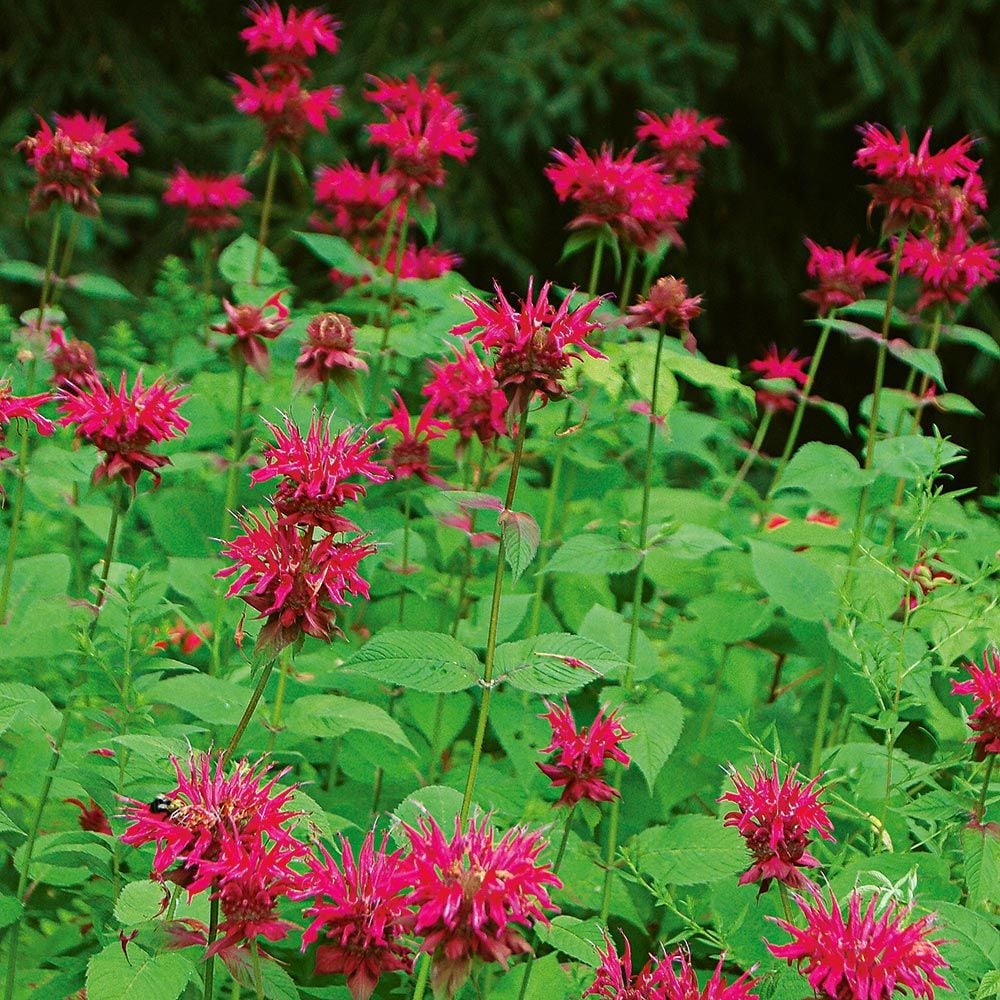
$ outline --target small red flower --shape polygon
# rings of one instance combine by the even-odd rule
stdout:
[[[145,470],[152,474],[155,487],[160,481],[159,468],[171,463],[168,457],[149,452],[150,445],[175,439],[187,430],[189,422],[178,413],[179,406],[190,397],[177,395],[178,390],[160,379],[144,387],[141,370],[137,375],[131,390],[127,389],[126,374],[123,370],[117,390],[98,381],[76,386],[64,385],[59,394],[59,408],[63,415],[58,422],[63,426],[74,426],[75,437],[84,439],[105,454],[93,472],[93,482],[121,477],[134,494],[140,474]]]
[[[260,307],[248,304],[234,305],[224,298],[223,305],[227,318],[225,323],[211,326],[211,330],[237,338],[232,347],[233,358],[241,357],[245,363],[262,375],[267,375],[271,363],[265,340],[276,339],[290,324],[289,309],[281,300],[284,290],[272,294]]]
[[[91,798],[88,805],[76,798],[68,798],[63,802],[74,805],[81,811],[78,820],[79,825],[82,830],[96,832],[109,835],[113,833],[106,814],[100,806]]]
[[[408,279],[413,278],[427,280],[438,278],[451,271],[462,264],[462,257],[456,253],[431,245],[418,248],[412,243],[408,243],[402,252],[402,259],[398,262],[400,278]],[[394,272],[397,265],[398,246],[392,250],[386,262],[386,269],[390,272]]]
[[[71,337],[67,337],[61,326],[54,326],[51,331],[49,344],[46,350],[46,356],[52,364],[53,372],[50,383],[57,388],[76,386],[85,386],[100,381],[95,350],[90,343]]]
[[[1000,650],[994,647],[983,652],[982,669],[970,662],[965,665],[971,679],[960,682],[952,681],[952,694],[973,695],[975,702],[974,710],[967,720],[967,724],[974,734],[968,741],[974,744],[974,759],[981,761],[989,754],[1000,754]]]
[[[40,130],[20,142],[17,147],[25,151],[29,165],[36,171],[37,179],[30,198],[31,211],[44,210],[57,201],[63,201],[82,214],[97,215],[98,182],[107,174],[128,175],[128,165],[122,154],[141,152],[141,147],[135,138],[131,123],[107,131],[104,117],[75,113],[70,115],[54,115],[55,129],[39,117]]]
[[[334,312],[325,312],[317,315],[310,320],[306,328],[306,337],[295,365],[295,381],[297,386],[309,386],[332,381],[341,385],[354,371],[369,372],[366,362],[355,353],[354,325],[348,317]]]
[[[819,861],[806,851],[810,843],[810,834],[813,830],[824,840],[833,841],[832,825],[818,796],[817,777],[804,784],[797,780],[797,768],[793,767],[783,780],[779,780],[776,760],[769,775],[761,765],[755,765],[751,770],[748,784],[731,764],[728,773],[736,788],[736,792],[727,792],[717,801],[734,803],[738,809],[725,815],[724,826],[734,826],[745,841],[755,861],[739,880],[740,885],[761,882],[760,892],[767,891],[773,878],[796,889],[811,884],[799,869],[819,867]]]
[[[635,132],[639,140],[650,140],[656,151],[656,156],[668,174],[696,174],[700,169],[700,157],[707,146],[723,147],[728,145],[728,140],[717,130],[722,124],[722,119],[718,117],[699,118],[699,112],[695,109],[678,109],[667,116],[658,116],[649,112],[639,112],[640,125]]]
[[[751,977],[750,973],[745,973],[729,984],[722,977],[723,958],[719,960],[713,973],[702,988],[699,984],[697,974],[692,966],[689,951],[683,946],[671,953],[664,955],[657,966],[658,987],[664,1000],[760,1000],[754,991],[760,981]]]
[[[317,172],[314,190],[317,204],[331,214],[333,230],[349,240],[359,239],[370,242],[373,249],[386,230],[389,219],[388,207],[399,197],[399,181],[394,172],[382,173],[377,162],[366,171],[346,161],[337,167],[322,166]],[[320,222],[315,228],[326,229],[331,225]]]
[[[446,415],[465,443],[476,435],[485,446],[498,436],[505,436],[507,432],[504,416],[507,408],[507,398],[498,385],[493,371],[467,343],[455,349],[455,360],[447,363],[428,363],[433,379],[422,389],[436,411]]]
[[[830,247],[824,247],[807,238],[804,242],[809,252],[809,259],[806,269],[807,275],[817,280],[818,288],[803,293],[802,297],[815,304],[819,315],[826,316],[834,309],[848,305],[864,297],[865,286],[888,281],[889,275],[879,267],[886,262],[886,254],[872,250],[857,251],[856,240],[846,252]]]
[[[776,379],[783,378],[790,379],[804,387],[808,379],[805,368],[811,359],[807,357],[797,360],[797,351],[793,350],[783,357],[779,355],[777,346],[772,344],[764,358],[750,362],[748,366],[750,370],[761,373],[762,377],[766,379]]]
[[[537,862],[546,843],[538,832],[516,827],[507,831],[498,841],[488,816],[470,820],[464,831],[457,817],[450,842],[432,818],[421,818],[418,829],[403,825],[411,850],[402,863],[405,878],[413,890],[407,902],[418,910],[412,933],[423,938],[421,950],[435,956],[431,980],[435,992],[451,998],[467,978],[473,958],[506,966],[511,956],[532,951],[521,931],[540,921],[548,924],[547,911],[557,912],[547,890],[563,885],[547,864]]]
[[[818,524],[829,527],[838,527],[840,524],[840,517],[826,510],[820,509],[821,510],[812,511],[807,514],[805,518],[806,522]]]
[[[394,391],[394,402],[390,407],[391,416],[375,425],[373,429],[379,431],[392,428],[399,433],[400,438],[391,449],[389,464],[396,479],[403,479],[416,476],[429,483],[440,484],[441,480],[433,474],[433,468],[430,464],[430,441],[444,437],[450,426],[447,422],[434,418],[434,406],[433,401],[424,406],[415,422],[398,391]]]
[[[796,898],[806,925],[801,928],[785,920],[769,918],[793,937],[791,942],[781,945],[765,942],[775,956],[797,964],[817,996],[843,1000],[848,997],[869,1000],[889,1000],[895,994],[910,990],[914,996],[934,1000],[935,988],[951,989],[937,970],[949,967],[937,948],[943,941],[927,939],[937,918],[932,914],[906,924],[912,908],[897,909],[892,902],[887,902],[876,912],[877,897],[873,897],[862,913],[860,893],[856,890],[850,894],[846,918],[832,894],[828,904],[815,889],[811,901]]]
[[[341,25],[329,15],[316,8],[308,8],[300,13],[293,5],[284,16],[278,3],[254,4],[245,10],[252,24],[240,32],[240,37],[246,41],[248,54],[263,52],[268,60],[268,68],[275,72],[284,69],[301,73],[306,72],[305,63],[307,59],[315,57],[321,48],[335,55],[340,45],[336,32]]]
[[[238,226],[241,222],[234,211],[253,198],[251,194],[243,185],[244,178],[239,174],[220,176],[191,174],[184,167],[178,166],[171,178],[163,199],[166,204],[183,207],[187,210],[187,224],[195,229],[214,231]]]
[[[612,759],[627,767],[631,759],[619,744],[635,735],[623,728],[614,710],[605,716],[603,708],[599,711],[591,725],[578,730],[568,701],[564,698],[562,707],[544,701],[548,712],[542,716],[550,723],[551,735],[550,744],[539,752],[558,754],[551,763],[535,764],[551,781],[554,787],[564,789],[556,805],[573,806],[582,799],[597,802],[611,801],[621,795],[604,780],[604,767]]]
[[[629,307],[626,325],[630,328],[646,326],[660,327],[664,326],[681,334],[690,334],[689,323],[702,313],[701,303],[702,295],[688,297],[687,285],[684,279],[668,276],[659,278],[652,286],[646,298],[640,300],[638,304]]]
[[[1000,262],[998,258],[998,247],[992,242],[969,243],[965,233],[960,232],[953,235],[943,246],[925,237],[909,237],[904,243],[900,263],[901,272],[918,278],[921,283],[921,293],[915,308],[922,310],[935,303],[959,304],[966,301],[973,290],[993,282],[1000,273]]]
[[[24,420],[34,426],[37,432],[43,436],[50,436],[54,430],[54,424],[38,412],[39,407],[55,398],[49,393],[43,393],[25,397],[17,397],[13,395],[10,380],[0,378],[0,461],[13,456],[14,452],[4,445],[6,427],[14,420]]]
[[[305,88],[298,77],[284,78],[280,76],[268,77],[258,70],[254,70],[252,81],[237,75],[231,77],[238,90],[233,96],[234,105],[239,112],[258,118],[264,127],[266,148],[281,145],[296,147],[310,128],[325,133],[328,119],[339,117],[341,112],[337,102],[343,88],[336,86],[327,86],[311,91]]]
[[[630,943],[623,935],[623,953],[620,957],[610,936],[605,931],[604,936],[606,951],[597,950],[601,960],[596,973],[594,981],[582,996],[598,997],[602,1000],[664,1000],[665,995],[661,987],[659,970],[655,959],[651,955],[643,968],[634,973]]]
[[[322,942],[316,950],[315,974],[320,975],[344,974],[353,1000],[369,1000],[383,972],[412,971],[413,961],[411,950],[401,939],[414,922],[407,900],[402,894],[409,888],[403,869],[402,850],[386,853],[387,838],[383,837],[380,847],[375,849],[373,831],[368,831],[356,860],[348,840],[341,835],[340,864],[320,845],[321,859],[309,857],[310,872],[304,879],[304,886],[292,898],[314,900],[302,913],[313,920],[302,935],[303,950],[322,935]]]

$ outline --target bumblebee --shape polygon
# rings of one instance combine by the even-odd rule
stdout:
[[[183,800],[179,798],[171,798],[165,795],[158,795],[149,804],[148,808],[151,813],[159,815],[171,816],[185,804]]]

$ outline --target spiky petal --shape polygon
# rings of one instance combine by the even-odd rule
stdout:
[[[824,316],[834,309],[848,305],[864,297],[864,290],[867,286],[888,281],[889,276],[880,266],[886,262],[886,254],[873,250],[857,251],[857,241],[853,242],[847,251],[821,246],[807,238],[804,242],[810,254],[806,268],[807,275],[817,281],[817,288],[802,293],[802,297],[815,304],[819,315]]]
[[[187,212],[187,224],[195,229],[213,232],[240,225],[240,220],[234,211],[252,199],[252,195],[244,186],[244,177],[238,173],[222,176],[189,173],[183,166],[178,166],[171,178],[162,199],[166,204],[185,208]]]
[[[967,740],[975,745],[974,756],[977,760],[984,760],[987,754],[1000,754],[1000,650],[994,647],[983,652],[981,669],[971,662],[965,665],[970,677],[967,681],[952,681],[952,694],[972,695],[975,700],[975,706],[967,722],[974,735]]]

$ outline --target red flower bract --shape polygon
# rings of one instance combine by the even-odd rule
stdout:
[[[876,913],[877,898],[873,897],[863,913],[860,894],[856,889],[849,898],[846,918],[832,894],[828,904],[815,889],[811,901],[796,897],[806,925],[802,928],[785,920],[770,918],[793,937],[791,942],[781,945],[765,942],[775,956],[797,963],[817,996],[825,996],[840,1000],[890,1000],[893,994],[909,989],[914,996],[934,1000],[934,987],[951,988],[937,970],[949,967],[937,948],[942,942],[927,939],[936,918],[931,914],[906,925],[911,908],[899,910],[889,901]]]
[[[347,162],[335,167],[323,166],[317,171],[314,191],[317,204],[331,214],[332,228],[346,239],[369,241],[373,243],[383,235],[388,225],[389,214],[386,210],[399,196],[399,182],[395,173],[381,173],[378,164],[373,164],[367,172],[352,164]],[[313,224],[323,230],[330,225],[317,221]]]
[[[429,483],[441,483],[440,479],[433,474],[433,468],[430,464],[430,441],[443,437],[450,427],[447,422],[434,418],[434,404],[430,401],[420,413],[415,422],[398,391],[394,391],[394,401],[390,408],[391,416],[375,425],[373,429],[379,431],[392,428],[401,436],[391,449],[389,463],[395,477],[401,479],[416,476]]]
[[[269,372],[270,360],[265,340],[276,339],[290,324],[289,309],[281,300],[284,290],[272,294],[260,307],[248,304],[234,305],[224,298],[223,305],[227,318],[225,323],[210,326],[213,331],[236,337],[232,350],[234,357],[242,357],[243,361],[264,376]]]
[[[337,101],[342,91],[339,86],[327,86],[311,91],[305,88],[297,76],[285,79],[279,76],[268,77],[258,70],[254,70],[252,81],[237,75],[232,77],[238,91],[233,96],[233,102],[238,111],[258,118],[264,127],[266,148],[281,144],[294,147],[303,139],[309,127],[322,132],[326,131],[328,118],[336,118],[341,114]]]
[[[294,898],[315,900],[304,912],[304,916],[314,918],[302,935],[303,950],[322,935],[322,943],[317,947],[315,971],[317,975],[344,974],[354,1000],[368,1000],[383,972],[411,971],[413,963],[411,951],[400,939],[414,922],[407,901],[401,894],[409,887],[401,865],[402,850],[386,854],[386,837],[376,851],[373,832],[369,830],[356,860],[348,840],[341,835],[340,864],[320,845],[322,859],[309,858],[310,871]]]
[[[109,835],[113,834],[107,816],[101,807],[91,798],[88,805],[78,798],[69,798],[64,800],[68,804],[76,806],[80,811],[78,822],[80,829]]]
[[[604,931],[606,951],[597,950],[601,960],[592,985],[583,993],[583,997],[598,997],[602,1000],[664,1000],[664,994],[660,986],[656,963],[651,955],[642,970],[633,973],[632,955],[629,940],[623,936],[623,953],[620,957],[610,936]]]
[[[809,252],[809,259],[806,270],[808,276],[817,280],[818,288],[802,293],[802,297],[816,305],[818,314],[824,316],[834,309],[848,305],[864,297],[865,286],[888,281],[889,275],[879,267],[887,260],[885,254],[873,250],[857,251],[856,240],[846,252],[830,247],[824,247],[807,238],[804,242]]]
[[[160,481],[159,468],[170,463],[167,457],[149,452],[149,445],[175,439],[188,428],[189,422],[178,413],[179,406],[189,397],[176,395],[177,389],[158,379],[147,387],[143,385],[141,370],[137,375],[131,390],[127,389],[126,374],[123,370],[117,390],[97,380],[75,385],[64,384],[59,393],[60,425],[74,427],[75,434],[106,454],[93,472],[93,482],[120,477],[135,493],[139,475],[145,470],[152,474],[156,486]]]
[[[402,863],[404,877],[414,889],[407,902],[418,910],[412,933],[424,938],[420,949],[435,956],[432,975],[433,988],[451,998],[467,977],[473,958],[504,965],[512,955],[532,951],[521,931],[539,921],[548,923],[547,911],[557,911],[547,891],[563,885],[547,864],[537,862],[545,843],[539,832],[513,827],[497,841],[489,816],[469,820],[464,831],[457,817],[450,842],[432,818],[421,819],[418,829],[402,826],[412,848]]]
[[[656,977],[664,1000],[758,1000],[758,996],[754,991],[759,981],[745,973],[729,984],[722,977],[723,958],[719,960],[713,973],[702,988],[699,984],[696,973],[691,963],[690,954],[686,947],[682,947],[662,957],[656,969]]]
[[[966,722],[974,734],[968,741],[975,745],[974,758],[983,761],[988,754],[1000,754],[1000,650],[994,647],[983,652],[981,669],[971,662],[965,665],[970,677],[967,681],[952,681],[952,694],[973,695],[976,706]]]
[[[556,753],[557,757],[550,763],[536,765],[552,782],[553,786],[564,789],[557,804],[573,806],[583,798],[595,802],[610,801],[621,795],[604,780],[604,766],[611,759],[627,767],[631,758],[620,748],[620,743],[634,736],[622,726],[614,711],[605,716],[603,709],[599,711],[591,725],[578,730],[566,698],[561,707],[545,701],[548,712],[543,716],[551,726],[551,741],[540,753]]]
[[[90,343],[71,337],[67,337],[62,327],[57,325],[51,331],[49,344],[46,350],[46,355],[52,366],[51,384],[58,388],[66,386],[83,386],[100,381],[95,350]]]
[[[658,116],[649,112],[639,112],[640,125],[636,131],[637,138],[650,140],[656,151],[656,156],[668,174],[697,173],[700,168],[700,157],[706,146],[725,147],[729,142],[718,130],[723,120],[717,116],[700,119],[697,109],[677,109],[668,116]]]
[[[178,167],[170,179],[169,187],[162,198],[166,204],[183,207],[187,210],[187,222],[192,228],[211,231],[238,226],[240,220],[233,212],[252,198],[251,194],[243,185],[243,177],[239,174],[220,176],[191,174],[183,167]]]
[[[805,785],[798,781],[796,768],[792,768],[783,780],[779,780],[777,762],[772,762],[770,774],[759,764],[750,770],[751,783],[747,783],[733,766],[727,770],[737,790],[725,793],[718,801],[735,803],[737,810],[726,814],[724,825],[736,827],[754,858],[754,864],[740,877],[739,884],[761,882],[760,892],[767,891],[772,878],[792,887],[802,887],[811,884],[799,869],[819,867],[819,861],[806,851],[810,841],[810,834],[813,830],[823,839],[833,842],[832,825],[818,796],[815,777]]]

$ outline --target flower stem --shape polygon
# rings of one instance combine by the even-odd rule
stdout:
[[[588,285],[588,298],[592,298],[596,295],[599,279],[604,249],[604,236],[598,238],[595,242]]]
[[[370,380],[369,408],[373,411],[378,401],[382,379],[387,363],[387,357],[389,346],[389,339],[398,298],[398,289],[404,248],[409,228],[409,212],[407,203],[404,208],[399,230],[399,238],[396,243],[396,255],[392,272],[386,310],[383,320],[383,333],[377,356],[375,360]],[[382,262],[383,269],[388,257],[388,242],[383,248],[384,255]]]
[[[42,288],[40,295],[38,324],[40,329],[44,322],[44,314],[49,301],[49,295],[52,289],[53,279],[62,219],[61,205],[55,211],[50,235],[50,239]]]
[[[260,677],[234,733],[227,746],[221,756],[221,761],[227,761],[235,751],[239,744],[255,711],[278,656],[269,655],[267,662],[263,666]]]
[[[401,583],[399,602],[398,623],[402,626],[405,615],[405,608],[407,592],[406,579],[409,569],[409,557],[411,528],[410,524],[412,508],[412,476],[407,481],[404,498],[404,510],[403,515],[404,519],[403,532],[402,555],[400,571]]]
[[[273,750],[277,734],[281,727],[281,719],[288,676],[291,671],[291,659],[282,657],[279,663],[279,675],[269,728],[270,730],[266,749],[269,754]]]
[[[62,280],[67,276],[73,256],[80,227],[80,215],[74,211],[72,218],[57,273],[60,280],[52,290],[51,299],[51,305],[56,306],[59,301],[63,287]]]
[[[419,967],[412,1000],[423,1000],[433,959],[430,955],[420,955],[417,960]]]
[[[987,757],[986,765],[983,778],[982,788],[980,792],[974,814],[974,818],[977,823],[981,823],[985,815],[987,797],[994,767],[996,762],[996,754],[990,753]]]
[[[255,938],[251,943],[251,955],[255,989],[257,1000],[264,1000],[263,980],[258,942]]]
[[[105,600],[108,578],[111,564],[113,560],[114,549],[121,515],[125,508],[124,484],[121,484],[113,499],[111,515],[99,579],[95,604],[99,613]],[[96,616],[91,625],[91,634],[96,624]]]
[[[483,690],[469,770],[460,816],[460,823],[464,825],[470,811],[487,723],[493,683],[493,670],[497,639],[500,603],[505,569],[505,545],[502,531],[499,543],[484,663],[484,671],[481,683]],[[527,409],[520,414],[518,431],[515,441],[509,482],[503,511],[510,510],[514,498],[527,428]]]
[[[215,955],[207,956],[204,977],[204,983],[203,1000],[213,1000],[214,994],[214,977]],[[215,940],[218,931],[219,901],[218,897],[212,897],[210,903],[209,927],[207,938],[207,946],[211,947]]]
[[[270,217],[273,205],[274,195],[278,164],[278,149],[274,148],[271,155],[260,219],[257,244],[251,277],[251,284],[257,285],[269,228]]]
[[[772,420],[774,411],[770,409],[766,409],[754,439],[744,461],[733,480],[721,499],[723,505],[728,504],[736,490],[743,481],[760,454],[760,451]]]
[[[629,248],[626,264],[620,295],[619,306],[622,312],[626,311],[629,305],[631,298],[638,253],[637,249],[634,245]]]

